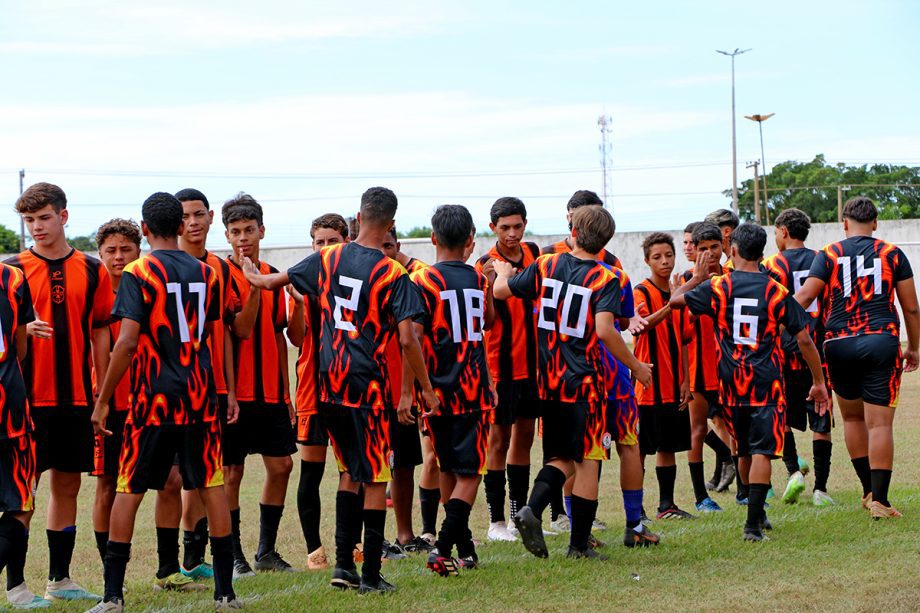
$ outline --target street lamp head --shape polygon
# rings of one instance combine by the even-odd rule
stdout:
[[[749,116],[745,116],[745,118],[753,121],[760,122],[766,121],[770,118],[776,114],[774,113],[769,113],[767,114],[757,114]]]

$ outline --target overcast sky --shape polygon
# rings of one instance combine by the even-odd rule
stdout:
[[[266,208],[267,244],[303,244],[312,218],[330,210],[352,215],[366,186],[390,186],[401,199],[397,222],[402,229],[425,224],[437,203],[460,203],[469,206],[480,229],[488,224],[488,206],[500,195],[517,195],[527,203],[532,231],[546,233],[564,231],[564,203],[577,188],[602,190],[597,117],[612,116],[611,194],[609,198],[620,230],[673,229],[731,202],[719,193],[731,186],[730,61],[714,49],[753,48],[736,63],[739,180],[750,176],[743,163],[760,157],[757,127],[742,115],[776,112],[764,128],[767,164],[824,153],[830,161],[920,164],[917,67],[920,4],[908,1],[836,2],[437,2],[136,2],[37,0],[5,3],[0,28],[0,202],[0,223],[19,229],[12,206],[18,194],[18,169],[26,168],[26,185],[43,180],[60,184],[69,196],[70,235],[90,233],[111,216],[139,217],[141,202],[153,191],[198,187],[216,207],[241,189],[253,194]],[[223,236],[213,232],[214,246],[223,245]]]

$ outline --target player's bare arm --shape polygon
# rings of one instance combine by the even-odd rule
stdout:
[[[243,257],[241,263],[241,267],[247,279],[252,286],[267,290],[273,290],[281,288],[289,284],[290,282],[287,272],[282,272],[262,274],[252,261],[247,257]]]
[[[807,308],[824,292],[826,284],[818,278],[813,277],[809,277],[795,294],[794,298],[803,308]]]
[[[692,398],[690,387],[689,362],[689,352],[687,343],[681,343],[681,356],[682,362],[681,366],[682,374],[682,379],[680,385],[680,403],[679,408],[683,409],[689,406],[689,403]]]
[[[17,357],[20,363],[26,357],[28,349],[28,338],[29,334],[27,328],[24,326],[19,326],[16,330],[15,340],[17,352]]]
[[[427,410],[421,415],[424,417],[436,416],[440,413],[440,402],[433,390],[424,361],[419,341],[415,333],[411,319],[404,319],[398,323],[399,342],[402,348],[404,362],[408,362],[419,384],[423,401]]]
[[[227,397],[227,419],[230,424],[237,422],[239,411],[239,406],[236,395],[236,387],[234,363],[234,353],[231,333],[228,327],[220,321],[219,326],[215,325],[218,333],[224,334],[224,362],[225,380],[228,392]]]
[[[490,281],[485,297],[485,305],[484,324],[483,326],[484,330],[490,330],[495,320],[495,313],[493,293],[493,285]]]
[[[682,308],[686,305],[685,294],[708,280],[717,274],[710,270],[711,258],[708,251],[704,251],[698,256],[693,275],[688,281],[676,289],[672,294],[669,303],[670,308]]]
[[[489,260],[493,265],[495,276],[493,284],[493,298],[501,300],[506,300],[512,296],[510,288],[507,280],[514,276],[515,271],[511,264],[507,262],[499,260]]]
[[[261,291],[255,286],[251,284],[250,290],[244,303],[241,310],[235,315],[232,326],[234,335],[241,339],[248,339],[252,334],[258,315],[261,298]]]
[[[908,345],[904,364],[904,372],[911,372],[917,370],[920,365],[920,354],[918,344],[920,340],[920,312],[914,278],[900,280],[895,287],[896,294],[901,308],[906,329]]]
[[[401,391],[397,411],[397,417],[400,424],[405,425],[409,425],[415,422],[411,412],[412,407],[414,403],[414,396],[416,377],[411,364],[408,359],[402,359],[402,366]],[[424,330],[423,325],[413,322],[413,329],[419,343],[421,343],[424,335]]]
[[[141,323],[125,317],[122,321],[119,336],[112,350],[104,378],[99,390],[91,420],[95,433],[104,436],[109,436],[113,433],[105,428],[106,421],[109,411],[109,402],[116,387],[130,366],[132,358],[137,349]]]
[[[306,333],[306,324],[304,315],[305,303],[304,297],[294,289],[292,285],[288,283],[286,290],[293,300],[293,309],[289,316],[289,323],[286,332],[287,337],[295,347],[301,347]]]
[[[619,332],[615,327],[615,317],[611,312],[602,311],[595,315],[598,338],[603,342],[612,355],[626,366],[639,381],[645,385],[650,385],[652,376],[652,365],[641,363],[628,348]]]
[[[292,398],[294,397],[290,394],[287,345],[284,336],[280,331],[275,334],[276,339],[278,359],[278,367],[282,377],[282,393]],[[296,413],[291,400],[287,400],[287,406],[290,420],[292,425],[296,426],[297,420]]]
[[[643,320],[646,324],[634,332],[631,326],[629,332],[633,334],[638,334],[647,329],[654,328],[662,322],[668,319],[672,312],[670,305],[668,305],[649,315],[649,317]]]
[[[820,356],[807,328],[800,331],[796,336],[798,346],[812,374],[813,383],[807,399],[815,401],[815,409],[818,415],[824,415],[830,408],[829,396],[827,390]]]
[[[105,374],[109,364],[110,358],[109,349],[111,346],[111,334],[108,325],[93,328],[91,335],[91,339],[93,364],[97,378],[101,377]]]

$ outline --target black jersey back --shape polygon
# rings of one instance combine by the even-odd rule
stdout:
[[[32,430],[32,424],[29,416],[26,387],[20,366],[16,340],[17,329],[35,320],[30,288],[21,269],[0,263],[0,440],[17,438]]]
[[[763,260],[762,266],[770,276],[787,289],[793,295],[800,289],[809,275],[812,264],[818,252],[802,246],[802,248],[788,249]],[[824,296],[821,295],[805,308],[808,317],[808,329],[813,340],[821,352],[823,345],[824,329],[821,310]],[[782,333],[782,346],[788,366],[795,369],[802,369],[806,367],[796,340],[787,330]]]

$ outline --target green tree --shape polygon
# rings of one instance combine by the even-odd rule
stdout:
[[[430,238],[432,231],[431,227],[426,226],[416,226],[405,232],[398,231],[398,238]]]
[[[0,253],[7,254],[16,253],[20,251],[20,238],[18,234],[12,230],[0,224]]]
[[[98,247],[95,241],[95,237],[92,235],[87,235],[83,236],[78,236],[67,239],[67,243],[74,248],[86,252],[90,252],[98,250]]]
[[[814,222],[828,222],[837,220],[837,186],[853,186],[848,192],[844,192],[844,200],[857,194],[871,197],[879,207],[880,219],[920,218],[920,167],[914,167],[884,164],[849,166],[843,163],[828,165],[822,153],[809,162],[788,161],[775,165],[767,176],[770,220],[772,221],[779,212],[788,208],[799,208],[808,214]],[[743,182],[739,187],[739,210],[742,218],[749,220],[754,219],[754,187],[752,178]],[[730,198],[732,190],[726,190],[722,193]],[[763,196],[761,183],[761,208],[763,208]],[[893,187],[892,185],[906,185],[911,187]]]

